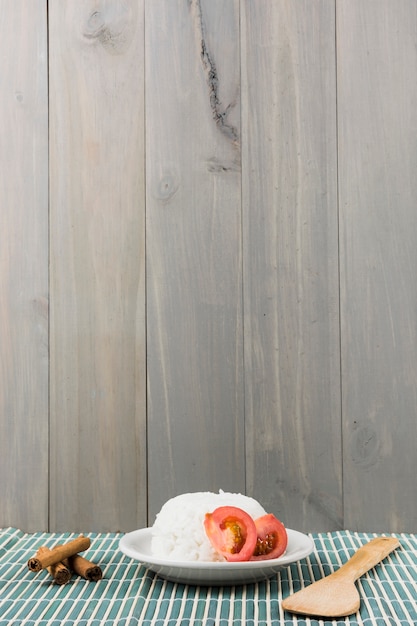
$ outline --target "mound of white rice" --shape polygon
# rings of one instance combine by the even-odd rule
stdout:
[[[204,518],[206,513],[211,512],[219,506],[235,506],[244,510],[254,519],[267,513],[255,499],[236,493],[229,493],[221,491],[219,493],[205,492],[186,493],[172,498],[165,503],[158,514],[152,527],[152,535],[151,548],[154,556],[168,560],[187,561],[224,561],[223,557],[214,550],[205,532],[204,525]]]

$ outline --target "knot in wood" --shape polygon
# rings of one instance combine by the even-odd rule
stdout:
[[[83,34],[86,39],[100,43],[106,51],[112,54],[123,54],[132,40],[133,28],[135,21],[131,8],[119,3],[108,4],[103,1],[102,8],[92,11],[89,15],[85,23]]]

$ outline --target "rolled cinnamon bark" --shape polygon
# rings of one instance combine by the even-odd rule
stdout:
[[[61,585],[66,584],[71,578],[72,574],[70,569],[62,562],[58,562],[46,567],[47,570],[50,574],[54,580],[55,584]],[[51,552],[49,548],[45,546],[41,546],[37,552],[37,556],[45,555]]]
[[[85,550],[90,546],[91,542],[89,538],[81,535],[79,537],[65,544],[57,546],[43,554],[38,554],[34,557],[28,560],[28,568],[34,572],[38,572],[65,559]]]
[[[102,571],[100,567],[81,556],[77,554],[68,558],[68,564],[69,568],[82,577],[89,581],[99,581],[102,577]]]

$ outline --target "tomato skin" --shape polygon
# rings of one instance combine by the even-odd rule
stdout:
[[[221,554],[228,561],[233,562],[250,560],[254,552],[257,540],[257,533],[254,520],[243,510],[237,507],[229,506],[222,506],[205,515],[204,525],[206,533],[215,550]]]
[[[283,554],[287,548],[288,538],[285,525],[272,514],[267,514],[255,520],[255,524],[257,536],[257,540],[253,554],[250,560],[265,560],[277,558]]]

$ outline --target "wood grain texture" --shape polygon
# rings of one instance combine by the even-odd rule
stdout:
[[[404,0],[394,4],[388,0],[377,2],[343,1],[337,3],[340,201],[341,229],[341,294],[343,401],[345,526],[360,529],[416,532],[417,520],[415,476],[417,469],[416,441],[417,437],[416,407],[417,403],[417,290],[415,278],[417,263],[416,235],[417,231],[417,82],[417,60],[416,37],[417,9],[415,2]]]
[[[225,489],[243,491],[245,487],[242,333],[241,211],[240,138],[239,3],[235,1],[151,1],[146,3],[147,241],[147,287],[148,371],[149,517],[150,523],[165,500],[180,492]]]
[[[17,526],[25,530],[126,531],[150,524],[164,501],[181,492],[224,489],[249,493],[291,527],[307,532],[345,528],[375,532],[416,532],[417,516],[415,503],[417,372],[417,211],[417,51],[416,44],[417,4],[412,0],[145,0],[30,0],[0,0],[0,138],[0,426],[0,526]]]
[[[343,523],[341,484],[342,478],[339,351],[336,137],[334,2],[319,1],[243,3],[242,24],[242,84],[243,171],[245,379],[247,490],[291,527],[306,531],[340,528]]]
[[[1,67],[0,116],[1,120],[0,163],[1,178],[0,193],[0,414],[1,425],[0,454],[0,477],[1,526],[16,526],[31,531],[46,527],[48,520],[48,432],[48,124],[46,4],[39,1],[28,3],[18,0],[14,3],[0,1],[0,51]]]
[[[145,339],[144,204],[143,3],[76,1],[66,4],[53,0],[49,4],[50,28],[51,268],[51,526],[55,529],[74,529],[129,530],[146,524],[146,428]]]

